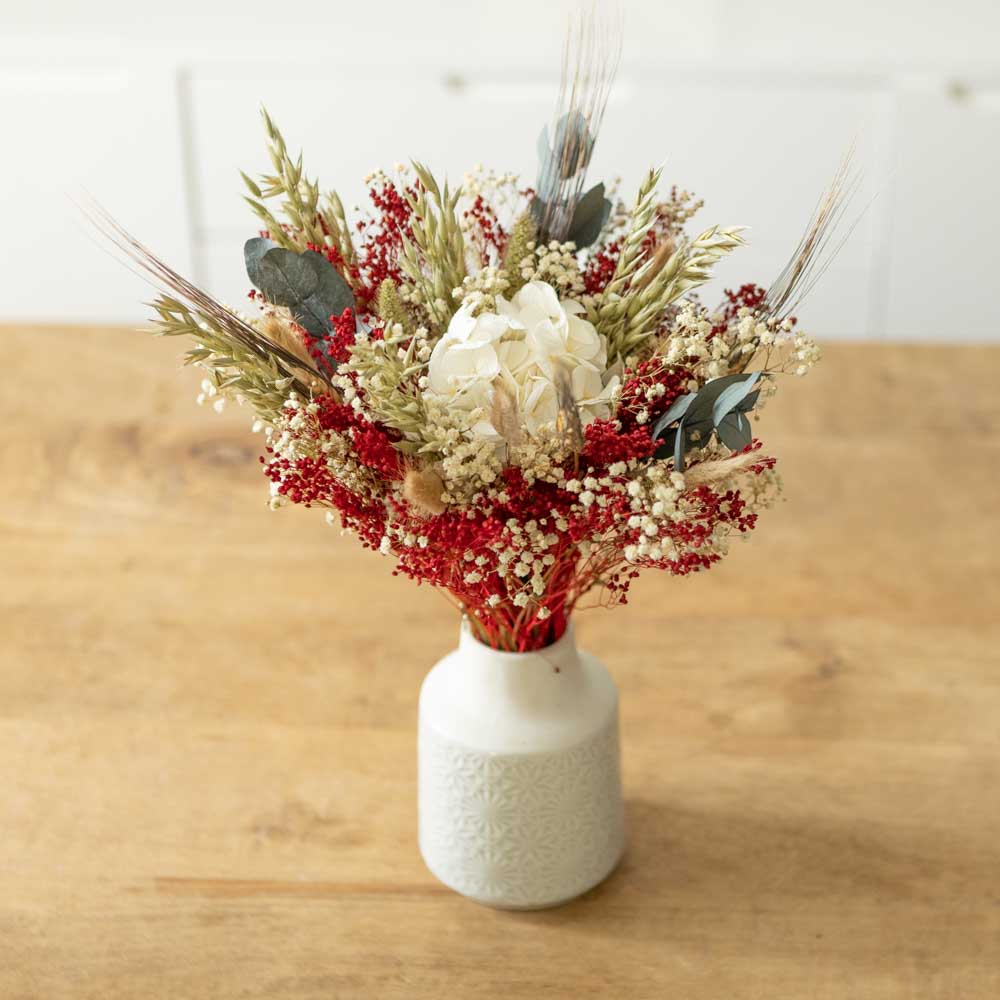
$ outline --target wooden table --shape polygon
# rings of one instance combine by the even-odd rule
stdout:
[[[577,623],[583,642],[611,665],[621,688],[629,851],[617,874],[581,900],[555,911],[519,915],[480,908],[441,888],[423,867],[415,842],[415,709],[422,674],[455,641],[457,622],[440,596],[389,576],[389,565],[327,527],[316,510],[269,511],[246,413],[198,410],[196,372],[176,372],[177,344],[110,329],[5,329],[0,537],[0,996],[7,1000],[79,998],[616,998],[996,1000],[1000,993],[1000,502],[1000,349],[835,345],[813,377],[785,384],[758,429],[785,473],[789,503],[765,516],[756,537],[711,572],[692,579],[644,578],[627,610],[588,612]]]

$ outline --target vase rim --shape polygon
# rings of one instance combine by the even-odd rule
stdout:
[[[496,649],[477,638],[470,627],[467,617],[463,617],[460,629],[460,645],[469,645],[486,653],[493,657],[501,658],[507,662],[524,661],[530,657],[536,657],[544,659],[550,656],[560,656],[570,649],[575,649],[575,633],[572,621],[567,622],[566,628],[560,638],[548,645],[537,649],[514,652]]]

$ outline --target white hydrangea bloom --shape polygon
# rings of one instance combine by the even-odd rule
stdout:
[[[488,440],[502,440],[492,421],[495,395],[502,391],[516,404],[525,430],[531,437],[555,424],[558,412],[557,371],[566,371],[582,425],[610,415],[610,402],[619,378],[606,375],[607,345],[594,326],[581,316],[584,307],[572,299],[560,299],[551,284],[531,280],[509,300],[501,295],[495,296],[496,311],[474,315],[474,305],[467,304],[454,314],[447,330],[434,347],[428,369],[428,395],[450,407],[481,414],[471,428],[473,435]]]

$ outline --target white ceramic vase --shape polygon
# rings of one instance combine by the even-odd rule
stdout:
[[[419,832],[421,852],[429,869],[442,883],[477,902],[501,908],[536,909],[567,902],[601,882],[617,864],[624,847],[623,808],[620,783],[617,690],[607,669],[591,655],[577,651],[572,626],[554,645],[532,653],[502,653],[483,645],[463,625],[458,648],[436,664],[422,684],[419,713]]]

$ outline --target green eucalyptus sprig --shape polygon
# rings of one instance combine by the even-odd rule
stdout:
[[[544,127],[538,139],[539,165],[535,196],[531,203],[531,213],[537,225],[541,241],[573,242],[578,250],[588,247],[597,240],[610,215],[612,204],[605,196],[605,185],[601,182],[581,194],[582,186],[595,142],[585,115],[577,109],[562,116],[555,125],[553,138],[550,142],[548,126]]]
[[[652,437],[663,442],[654,454],[655,458],[673,458],[677,472],[684,472],[686,450],[692,447],[705,447],[714,436],[733,452],[743,451],[752,441],[752,432],[747,414],[756,405],[760,390],[754,388],[765,373],[759,372],[731,375],[713,379],[696,392],[688,393],[678,398],[652,426]]]
[[[259,237],[248,240],[243,247],[247,276],[268,302],[288,308],[294,319],[314,337],[323,337],[332,330],[331,316],[341,316],[345,309],[355,307],[354,296],[345,280],[323,255],[310,250],[299,252],[279,247],[271,240]]]

